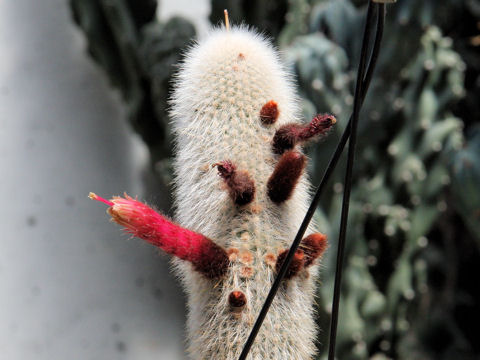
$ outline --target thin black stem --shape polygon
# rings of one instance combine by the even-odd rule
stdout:
[[[349,124],[350,130],[350,135],[345,178],[341,217],[340,231],[337,252],[334,290],[333,299],[332,313],[329,332],[330,336],[328,358],[330,360],[335,360],[335,350],[339,308],[341,283],[343,270],[344,253],[346,237],[350,198],[352,182],[352,178],[359,114],[361,106],[362,88],[362,84],[364,76],[370,33],[370,24],[373,18],[373,6],[370,0],[368,4],[367,14],[359,66],[357,76],[352,119]],[[380,18],[380,13],[377,14]]]
[[[251,348],[266,315],[291,262],[294,254],[297,249],[316,210],[323,190],[331,175],[338,161],[350,134],[350,127],[352,116],[334,153],[330,160],[321,182],[317,188],[314,197],[287,255],[281,267],[254,325],[241,353],[239,360],[245,360]],[[361,91],[358,95],[362,104],[371,81],[378,56],[383,31],[384,17],[380,15],[383,11],[384,6],[382,4],[379,13],[379,18],[377,23],[376,34],[371,56],[365,78],[362,81]]]
[[[361,100],[361,104],[363,105],[364,100],[372,79],[379,53],[381,41],[383,34],[385,15],[385,6],[381,4],[377,24],[375,39],[371,57],[365,78],[362,83]],[[350,117],[346,127],[336,148],[327,166],[312,202],[316,208],[323,190],[331,176],[338,162],[350,135],[351,125],[353,114]]]

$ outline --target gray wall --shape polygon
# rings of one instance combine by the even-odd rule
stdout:
[[[177,282],[169,273],[168,259],[150,246],[122,234],[118,226],[109,223],[105,207],[87,198],[88,191],[94,191],[105,196],[127,192],[165,207],[166,194],[146,192],[145,183],[148,179],[146,150],[126,124],[124,111],[118,95],[110,87],[100,69],[86,56],[84,38],[71,22],[66,0],[8,0],[0,2],[0,188],[2,205],[0,209],[0,358],[5,359],[184,359],[184,301]]]

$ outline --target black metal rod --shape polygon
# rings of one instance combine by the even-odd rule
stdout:
[[[282,281],[292,260],[293,256],[299,245],[314,214],[317,207],[324,187],[328,181],[338,161],[350,134],[350,126],[352,118],[351,116],[349,122],[335,151],[325,171],[320,184],[317,188],[314,197],[294,240],[274,282],[254,325],[241,353],[239,360],[245,360],[251,348],[266,315]],[[362,83],[360,98],[362,104],[369,86],[378,57],[383,30],[383,21],[378,20],[376,34],[371,56],[365,78]]]
[[[359,114],[361,106],[361,99],[362,92],[361,87],[363,81],[369,40],[370,36],[370,23],[373,18],[373,8],[372,1],[369,1],[361,51],[360,62],[357,75],[357,79],[354,98],[354,102],[352,120],[349,124],[350,130],[350,135],[347,161],[347,165],[344,183],[344,189],[342,205],[340,230],[337,251],[335,278],[332,312],[329,334],[330,334],[328,357],[329,360],[335,360],[336,340],[340,300],[341,284],[343,269],[344,253],[346,237],[352,179],[353,166],[354,160]]]

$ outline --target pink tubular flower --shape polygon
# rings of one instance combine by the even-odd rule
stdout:
[[[122,197],[115,196],[110,200],[106,200],[91,192],[88,196],[92,199],[103,202],[110,206],[107,211],[115,222],[124,227],[125,231],[154,245],[160,248],[167,253],[191,262],[196,270],[202,273],[209,278],[214,278],[223,275],[227,270],[229,261],[225,250],[203,235],[184,228],[172,222],[147,205],[142,203],[126,194]]]

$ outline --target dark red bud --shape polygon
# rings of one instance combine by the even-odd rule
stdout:
[[[269,197],[273,202],[278,204],[287,200],[291,196],[296,185],[306,165],[306,157],[302,154],[296,151],[288,151],[282,155],[267,183],[267,193]]]
[[[219,174],[224,180],[228,188],[229,194],[234,203],[240,206],[245,205],[253,201],[255,194],[255,185],[253,180],[247,171],[237,171],[235,165],[231,161],[227,160],[213,165],[218,167]]]
[[[244,293],[240,291],[233,291],[229,294],[228,301],[230,305],[231,306],[235,308],[241,308],[245,306],[247,301],[246,297]]]
[[[278,105],[277,104],[274,100],[270,100],[264,105],[263,106],[260,112],[260,116],[261,122],[265,125],[271,125],[271,124],[275,123],[279,115]]]
[[[286,279],[290,279],[297,274],[304,268],[305,258],[303,250],[298,249],[293,256],[292,260],[285,276]],[[284,250],[284,251],[280,253],[277,260],[275,268],[278,273],[288,253],[288,250]]]
[[[301,249],[305,252],[305,266],[307,267],[311,265],[315,260],[323,255],[328,246],[327,236],[323,234],[319,233],[315,233],[310,235],[303,239],[300,245]]]
[[[314,117],[309,124],[286,124],[279,128],[276,132],[273,139],[273,151],[278,154],[281,154],[286,151],[294,148],[299,143],[307,141],[319,135],[325,135],[331,127],[332,125],[336,123],[336,119],[333,115],[327,114],[319,114]]]

